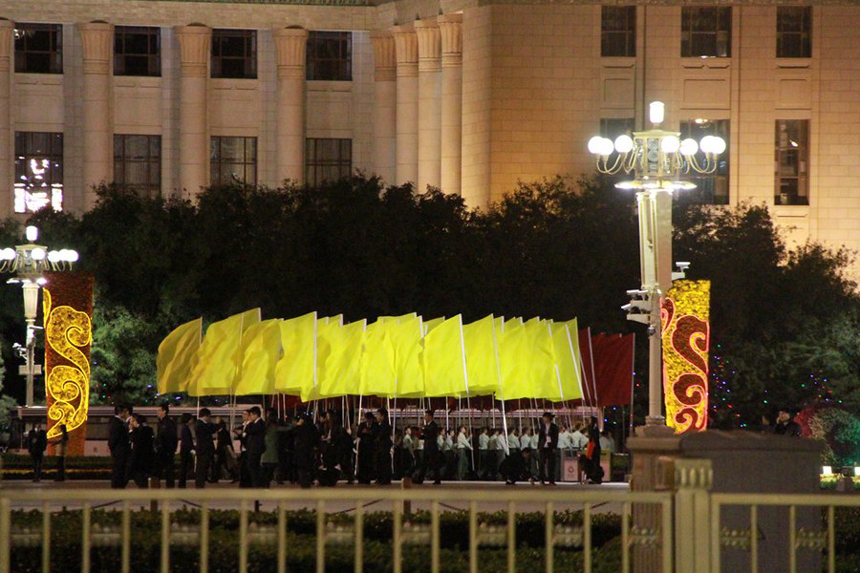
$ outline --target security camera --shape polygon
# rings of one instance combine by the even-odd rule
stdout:
[[[648,336],[654,336],[656,333],[656,328],[653,324],[648,326],[647,331]]]
[[[680,261],[675,263],[680,272],[685,272],[691,265],[690,261],[689,262]]]

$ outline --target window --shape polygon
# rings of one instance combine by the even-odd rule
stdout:
[[[811,46],[812,8],[808,6],[777,6],[777,58],[811,58]]]
[[[48,206],[59,212],[63,206],[63,134],[42,132],[15,132],[15,162],[14,209],[15,213],[32,213]]]
[[[729,120],[711,120],[698,118],[694,120],[681,122],[681,139],[692,138],[698,142],[706,135],[714,135],[723,138],[727,145],[726,150],[718,156],[717,168],[714,174],[708,175],[692,175],[685,177],[697,186],[694,190],[685,193],[693,202],[705,204],[725,205],[729,203],[729,137],[730,131]],[[701,151],[696,156],[700,166],[706,162],[705,155]]]
[[[153,27],[136,27],[116,26],[115,31],[114,54],[114,74],[118,76],[152,76],[157,77],[161,75],[160,60],[160,29]]]
[[[732,18],[731,7],[702,7],[682,6],[681,57],[731,57],[731,38]]]
[[[311,185],[318,185],[324,182],[334,181],[350,176],[352,171],[352,139],[313,139],[309,138],[306,142],[306,184]]]
[[[62,24],[17,24],[14,31],[15,43],[15,73],[42,73],[63,74],[62,49]]]
[[[256,185],[257,141],[256,137],[212,137],[210,148],[210,185],[220,185],[241,184]]]
[[[634,118],[602,118],[600,121],[600,135],[613,140],[623,134],[632,135],[635,125]]]
[[[775,203],[783,205],[809,205],[809,156],[809,120],[777,120],[775,132]]]
[[[161,137],[157,135],[122,135],[116,134],[114,138],[114,182],[139,192],[144,195],[157,196],[160,192],[161,170]]]
[[[219,78],[257,79],[257,72],[256,54],[257,50],[257,31],[251,30],[214,29],[212,37],[211,77]]]
[[[308,36],[307,47],[307,56],[306,76],[307,80],[344,81],[351,81],[351,38],[351,32],[333,32],[311,31]]]
[[[602,6],[601,13],[601,57],[636,57],[636,6]]]

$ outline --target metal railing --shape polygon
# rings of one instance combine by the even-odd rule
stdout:
[[[820,558],[823,551],[826,558],[826,572],[832,573],[836,572],[836,538],[835,515],[837,508],[860,508],[860,496],[833,493],[806,494],[710,493],[710,543],[711,571],[716,573],[725,568],[723,553],[730,548],[743,552],[749,552],[749,572],[755,573],[759,572],[760,544],[766,538],[763,529],[763,512],[769,512],[766,518],[775,522],[785,535],[784,543],[778,544],[778,550],[783,550],[788,573],[810,570],[813,566],[799,564],[803,559]],[[735,511],[734,515],[726,515],[727,511]],[[814,569],[820,571],[822,566],[818,565]],[[727,520],[734,523],[726,525]]]
[[[249,517],[256,502],[276,508],[276,524],[266,532],[268,542],[278,546],[271,571],[286,572],[288,551],[287,506],[293,504],[316,509],[315,553],[317,573],[325,572],[326,548],[345,532],[327,527],[327,506],[353,502],[352,527],[345,533],[352,536],[354,548],[354,571],[361,573],[364,565],[364,528],[365,506],[371,502],[382,510],[390,510],[392,518],[392,564],[394,573],[401,573],[404,544],[420,542],[430,545],[430,572],[440,572],[440,516],[455,503],[466,504],[468,516],[468,559],[470,573],[480,572],[479,547],[487,536],[494,535],[498,545],[506,547],[506,571],[516,572],[517,557],[516,516],[519,508],[538,506],[544,517],[545,537],[543,549],[545,572],[555,571],[554,552],[558,543],[581,547],[583,571],[592,572],[592,527],[596,507],[610,503],[620,508],[621,572],[628,573],[631,567],[631,550],[637,543],[659,550],[662,573],[672,572],[673,534],[670,526],[643,530],[631,525],[632,505],[651,507],[658,512],[662,524],[672,524],[673,496],[670,492],[639,492],[580,490],[564,487],[545,489],[526,487],[474,489],[422,488],[404,489],[339,487],[305,490],[290,488],[268,490],[226,489],[179,490],[175,489],[110,490],[81,490],[75,489],[0,491],[0,573],[10,573],[13,548],[22,544],[22,537],[30,537],[31,546],[41,544],[41,564],[43,573],[51,570],[52,511],[59,506],[81,508],[81,542],[80,571],[87,573],[93,569],[91,554],[94,538],[121,548],[121,572],[131,571],[132,508],[156,502],[159,507],[152,509],[160,515],[160,571],[165,573],[171,569],[171,544],[191,536],[191,543],[199,546],[199,570],[204,573],[209,569],[210,546],[210,510],[215,506],[239,507],[238,572],[246,573],[249,563],[249,547],[252,536],[259,541],[261,531],[249,532]],[[121,513],[120,528],[110,531],[111,541],[105,542],[105,532],[93,529],[93,508],[118,504]],[[20,532],[13,529],[13,507],[41,507],[41,531]],[[172,526],[172,511],[190,505],[199,507],[199,527],[189,532],[177,532]],[[429,530],[418,533],[403,524],[412,504],[429,504]],[[507,517],[505,526],[489,528],[479,526],[479,507],[501,504]],[[555,522],[555,508],[582,509],[582,527],[560,527]]]

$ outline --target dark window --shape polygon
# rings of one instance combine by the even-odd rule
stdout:
[[[114,138],[114,182],[139,192],[144,195],[156,196],[160,193],[161,171],[161,137],[157,135],[122,135],[116,134]]]
[[[63,134],[42,132],[15,132],[15,162],[14,209],[16,213],[31,213],[48,206],[59,212],[63,206]]]
[[[777,58],[810,58],[812,50],[811,44],[812,10],[811,6],[778,6],[777,11]]]
[[[212,48],[211,77],[216,78],[257,79],[257,30],[214,29],[212,37]]]
[[[17,24],[14,31],[15,43],[15,73],[44,73],[59,74],[63,73],[62,50],[62,24]]]
[[[785,205],[809,205],[809,120],[777,120],[775,132],[775,203]]]
[[[615,140],[619,135],[626,134],[632,136],[635,122],[633,118],[604,118],[600,120],[600,136]]]
[[[160,29],[155,27],[134,27],[116,26],[115,31],[114,56],[114,74],[120,76],[161,76],[160,59]]]
[[[210,148],[210,185],[246,184],[251,185],[256,185],[257,148],[257,139],[253,137],[212,137]]]
[[[603,6],[601,10],[601,56],[606,57],[634,57],[636,53],[636,6]]]
[[[306,74],[307,80],[352,81],[351,52],[351,41],[352,37],[350,32],[334,32],[312,31],[308,35],[307,48],[307,70]]]
[[[681,139],[692,138],[698,143],[706,135],[720,136],[726,143],[726,150],[717,157],[717,167],[715,173],[710,175],[689,175],[684,177],[698,187],[685,193],[693,203],[724,205],[729,203],[729,172],[730,156],[729,152],[730,130],[729,120],[725,119],[719,120],[696,119],[681,122]],[[704,165],[706,161],[705,153],[699,152],[697,158],[699,165]]]
[[[732,18],[731,7],[703,7],[683,6],[682,11],[682,28],[681,57],[731,57],[731,38]]]
[[[306,183],[313,186],[351,176],[352,168],[352,139],[337,139],[309,138],[306,142]]]

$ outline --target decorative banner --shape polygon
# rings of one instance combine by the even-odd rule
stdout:
[[[677,433],[703,430],[707,427],[708,387],[709,316],[710,296],[710,281],[696,281],[680,280],[675,282],[663,299],[661,311],[664,384],[667,425],[674,428]]]
[[[47,435],[50,442],[61,435],[60,425],[65,424],[69,437],[67,456],[84,455],[84,450],[90,386],[90,355],[92,339],[93,276],[74,272],[45,273],[46,284],[44,288],[45,380],[48,430]]]

